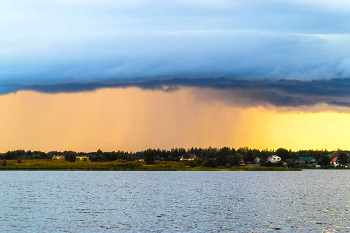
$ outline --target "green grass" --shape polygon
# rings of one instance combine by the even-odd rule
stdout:
[[[142,162],[136,162],[138,161],[130,162],[124,161],[102,162],[81,161],[71,162],[59,160],[49,160],[45,159],[35,160],[27,160],[23,159],[19,164],[17,160],[6,160],[7,164],[6,166],[0,165],[0,170],[56,170],[60,171],[64,170],[75,171],[300,171],[300,168],[292,169],[283,168],[279,167],[230,167],[232,168],[220,167],[215,168],[196,166],[198,167],[191,167],[187,166],[183,163],[175,162],[158,162],[153,165],[146,165]]]

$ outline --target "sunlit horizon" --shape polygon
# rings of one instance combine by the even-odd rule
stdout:
[[[284,148],[293,150],[324,149],[331,150],[350,148],[350,144],[346,136],[350,129],[350,114],[334,111],[319,105],[306,108],[278,108],[271,106],[246,107],[235,106],[220,99],[213,99],[209,101],[202,97],[208,94],[212,96],[215,89],[185,88],[171,92],[143,90],[136,88],[117,88],[113,89],[102,89],[90,92],[47,94],[30,91],[24,91],[0,96],[0,103],[3,111],[0,117],[2,133],[0,137],[0,152],[16,149],[50,151],[64,151],[69,150],[85,152],[96,151],[100,149],[104,151],[141,151],[149,148],[170,150],[171,148],[212,147],[229,147],[237,149],[241,147],[247,147],[261,150],[266,149],[270,150]]]

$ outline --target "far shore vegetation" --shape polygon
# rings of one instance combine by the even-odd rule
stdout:
[[[260,150],[244,147],[237,149],[227,147],[219,148],[192,148],[188,149],[180,148],[175,148],[170,150],[148,149],[144,151],[134,152],[115,151],[109,152],[105,152],[98,150],[95,152],[55,151],[51,151],[47,153],[40,151],[31,151],[17,150],[0,153],[0,170],[55,170],[112,171],[299,171],[303,169],[314,168],[322,168],[326,169],[333,168],[348,168],[350,156],[347,151],[338,150],[334,151],[320,150],[305,150],[293,151],[282,148],[275,150]],[[335,157],[339,166],[329,166]],[[277,156],[280,160],[272,162],[271,157]],[[309,158],[302,162],[300,162],[300,158]]]

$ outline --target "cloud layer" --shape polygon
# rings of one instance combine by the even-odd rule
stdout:
[[[350,79],[313,80],[309,81],[283,79],[279,80],[266,79],[262,80],[249,80],[221,78],[176,78],[172,79],[158,79],[143,81],[101,82],[50,84],[18,85],[7,85],[1,90],[3,94],[14,92],[21,90],[29,90],[46,93],[68,93],[92,91],[103,88],[120,88],[137,87],[146,90],[155,90],[169,92],[175,91],[184,87],[190,88],[209,89],[215,91],[209,96],[214,100],[216,100],[250,106],[258,106],[271,105],[277,107],[290,107],[313,106],[319,104],[323,104],[346,107],[350,107]]]
[[[176,77],[225,77],[245,79],[294,79],[303,80],[341,78],[350,77],[350,4],[346,1],[282,0],[271,0],[263,1],[255,0],[241,1],[235,0],[203,1],[191,0],[187,1],[131,0],[126,1],[96,0],[83,1],[79,0],[63,1],[53,0],[49,1],[35,0],[22,1],[18,0],[5,0],[1,2],[0,15],[0,85],[11,84],[25,85],[34,84],[48,84],[72,82],[97,82],[108,79],[130,80],[169,79]]]

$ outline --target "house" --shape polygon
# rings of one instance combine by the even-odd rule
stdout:
[[[299,157],[299,161],[305,161],[306,163],[310,162],[314,162],[315,161],[314,157]]]
[[[267,160],[267,162],[276,163],[282,160],[281,159],[280,157],[276,155],[271,155],[273,156],[269,156]]]
[[[65,160],[65,156],[61,155],[55,155],[51,158],[54,160]]]
[[[254,160],[255,165],[256,164],[260,164],[260,158],[258,157],[257,156]]]
[[[248,168],[249,167],[256,167],[260,166],[260,159],[261,158],[257,157],[253,160],[255,161],[247,161]]]
[[[340,166],[339,162],[338,161],[338,157],[336,157],[332,159],[329,166],[335,167]]]
[[[76,160],[89,160],[89,156],[85,155],[78,155],[77,157],[76,155]]]
[[[314,157],[299,157],[297,163],[302,166],[309,164],[313,163],[311,164],[313,165],[317,165],[316,160],[315,161]]]
[[[193,160],[197,158],[195,154],[183,154],[181,158],[180,157],[180,161],[188,161]]]

